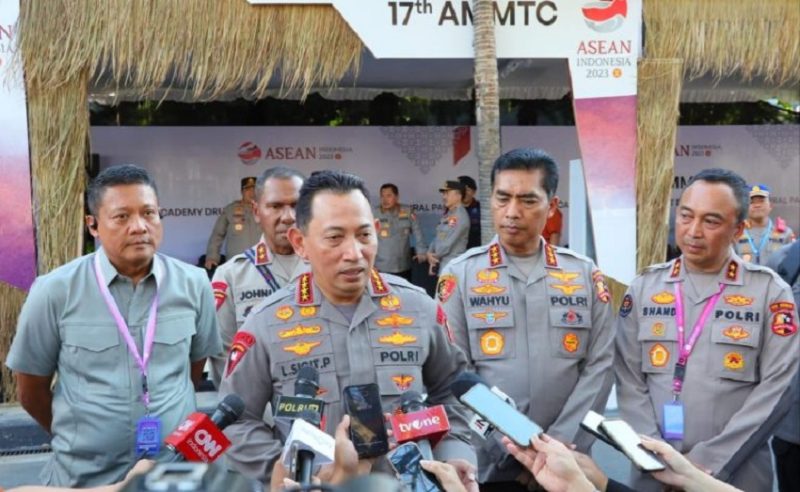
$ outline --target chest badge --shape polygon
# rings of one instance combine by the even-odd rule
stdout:
[[[668,362],[670,357],[670,352],[663,344],[657,343],[650,348],[649,352],[650,362],[653,367],[662,367],[666,366]]]
[[[414,318],[401,316],[397,313],[393,313],[390,315],[376,320],[376,324],[381,327],[392,327],[397,328],[410,325],[414,322]]]
[[[499,332],[495,330],[488,330],[480,336],[480,348],[483,354],[491,356],[502,354],[505,343],[503,335]]]
[[[565,334],[562,340],[562,345],[567,352],[572,353],[576,352],[578,350],[580,342],[578,335],[574,333],[570,332],[570,333]]]
[[[743,356],[740,352],[729,352],[725,354],[723,362],[725,368],[734,371],[739,371],[745,368],[745,364]]]
[[[390,335],[379,337],[379,342],[381,343],[402,346],[407,344],[417,342],[417,337],[403,333],[399,331],[396,331]]]
[[[289,319],[294,315],[294,311],[292,307],[286,305],[280,307],[276,310],[275,315],[278,319],[285,321]]]
[[[501,320],[508,316],[508,312],[494,311],[487,311],[485,312],[473,313],[472,316],[477,319],[479,319],[489,324],[492,324],[499,320]]]
[[[741,326],[737,325],[733,325],[726,328],[722,333],[725,336],[732,340],[737,341],[745,339],[749,337],[751,333]]]
[[[653,295],[651,298],[652,301],[658,304],[672,304],[675,300],[675,295],[667,291],[663,291]]]
[[[309,354],[317,347],[322,343],[318,341],[312,342],[304,342],[298,342],[294,344],[283,347],[283,351],[293,353],[300,356],[304,356]]]
[[[385,296],[381,297],[379,302],[381,307],[385,310],[390,311],[394,311],[400,309],[401,305],[400,300],[396,295],[390,294]]]

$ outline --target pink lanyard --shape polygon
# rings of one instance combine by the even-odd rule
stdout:
[[[720,283],[719,290],[709,299],[694,326],[690,335],[688,342],[685,341],[685,317],[682,292],[682,282],[675,282],[674,287],[676,302],[676,320],[678,336],[679,357],[675,367],[673,381],[672,385],[673,389],[674,399],[677,400],[681,392],[688,360],[710,314],[725,288],[725,284]]]
[[[137,346],[123,317],[120,312],[116,303],[109,290],[101,270],[99,255],[96,253],[94,259],[95,276],[103,298],[117,326],[119,332],[124,339],[130,352],[140,369],[142,377],[142,397],[146,410],[149,406],[150,398],[147,380],[147,367],[152,351],[156,326],[158,299],[157,287],[149,312],[143,347],[143,354],[140,356]],[[153,257],[153,268],[155,269],[156,257]]]

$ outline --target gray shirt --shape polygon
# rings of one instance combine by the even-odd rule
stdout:
[[[437,256],[440,261],[439,268],[440,273],[450,261],[464,252],[467,248],[470,226],[470,218],[466,211],[462,205],[458,205],[456,208],[443,215],[436,228],[436,235],[429,248],[429,252]]]
[[[223,243],[225,243],[225,253],[228,260],[241,253],[258,241],[262,233],[259,224],[255,222],[252,205],[245,203],[241,200],[236,200],[225,207],[215,223],[207,245],[206,256],[207,260],[219,261]]]
[[[378,250],[375,262],[375,268],[382,272],[389,273],[400,273],[411,269],[411,248],[410,243],[412,232],[415,239],[415,249],[417,253],[423,253],[428,249],[416,217],[409,207],[405,205],[398,205],[394,210],[384,210],[380,207],[375,207],[373,212],[375,219],[379,221],[378,234]]]
[[[789,287],[770,269],[748,263],[733,253],[719,273],[716,282],[698,295],[686,287],[686,274],[682,258],[649,267],[633,281],[623,301],[617,321],[616,359],[615,366],[619,406],[622,416],[638,432],[662,439],[664,404],[673,400],[672,385],[675,363],[678,358],[675,283],[682,283],[687,341],[706,304],[724,283],[725,289],[711,312],[688,360],[680,399],[684,407],[684,438],[670,443],[697,465],[711,470],[716,477],[746,491],[771,491],[772,474],[767,440],[791,404],[789,390],[800,360],[795,308]],[[660,490],[660,484],[647,477],[637,478],[636,490]]]
[[[262,420],[266,405],[271,401],[274,409],[278,396],[293,394],[295,381],[300,367],[310,365],[319,371],[319,398],[325,401],[326,431],[332,435],[344,413],[341,397],[343,388],[355,384],[378,383],[384,412],[395,410],[402,392],[412,389],[428,396],[429,405],[445,404],[452,430],[433,450],[437,459],[463,458],[475,463],[474,451],[468,443],[469,437],[464,408],[452,395],[449,388],[450,380],[467,366],[464,355],[448,338],[446,329],[434,303],[423,290],[398,277],[373,272],[372,281],[361,297],[350,321],[325,298],[307,273],[269,297],[249,316],[236,336],[243,341],[240,348],[231,354],[228,373],[222,381],[221,396],[231,393],[239,394],[247,405],[243,417],[225,431],[233,443],[226,454],[229,464],[250,478],[268,482],[274,462],[280,454],[285,436]]]
[[[800,371],[798,371],[794,381],[794,399],[789,411],[774,434],[782,439],[796,444],[800,444]],[[775,252],[770,258],[768,266],[780,274],[787,282],[791,280],[784,277],[779,268],[780,265],[788,255],[795,255],[795,259],[800,253],[800,243],[793,243],[783,247]],[[796,307],[800,304],[800,275],[798,275],[791,286]]]
[[[42,478],[47,485],[78,487],[101,485],[121,480],[136,461],[134,447],[137,421],[145,414],[142,398],[142,380],[140,370],[118,330],[97,285],[93,264],[94,253],[79,258],[36,279],[19,316],[17,331],[6,364],[14,371],[40,376],[58,375],[53,392],[52,414],[53,454],[43,471]],[[213,298],[205,271],[160,254],[155,257],[151,272],[134,287],[130,279],[119,275],[101,249],[97,253],[106,282],[140,351],[152,300],[158,287],[159,300],[154,344],[148,368],[148,381],[151,399],[150,414],[161,418],[161,441],[195,408],[194,391],[190,376],[190,363],[218,353],[222,349],[214,318]]]

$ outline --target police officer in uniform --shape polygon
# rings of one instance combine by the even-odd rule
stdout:
[[[797,332],[796,309],[790,288],[771,269],[743,261],[730,246],[743,229],[748,197],[745,181],[730,170],[708,169],[699,173],[681,196],[676,213],[676,241],[683,254],[670,262],[651,266],[634,279],[622,303],[618,317],[615,368],[619,405],[622,417],[641,433],[668,441],[695,464],[709,471],[717,478],[749,492],[772,491],[772,466],[767,440],[791,403],[791,384],[797,370],[800,353]],[[659,490],[656,481],[633,472],[635,490]]]
[[[225,243],[225,252],[228,259],[243,252],[258,241],[261,233],[259,226],[255,221],[253,213],[253,205],[256,177],[246,177],[241,180],[241,188],[242,198],[227,205],[216,221],[207,245],[205,267],[209,271],[220,264],[222,244]]]
[[[781,217],[777,217],[774,222],[770,217],[772,206],[770,200],[770,190],[765,184],[755,184],[750,189],[750,202],[747,221],[745,223],[744,233],[740,236],[736,245],[737,254],[746,261],[762,265],[767,265],[769,256],[784,245],[790,243],[796,239],[792,230]]]
[[[465,251],[467,246],[470,228],[470,221],[469,216],[463,206],[464,186],[460,181],[446,181],[439,190],[442,195],[444,205],[446,209],[436,228],[435,238],[430,245],[427,256],[429,264],[429,274],[434,275],[445,267],[447,263]]]
[[[481,376],[511,397],[519,409],[557,439],[577,445],[585,453],[592,443],[591,436],[579,430],[579,423],[589,410],[603,411],[613,380],[613,327],[609,308],[610,294],[603,275],[589,259],[568,250],[547,244],[541,236],[546,219],[557,207],[558,168],[552,157],[537,149],[517,149],[500,156],[493,165],[491,207],[497,235],[489,244],[472,249],[449,264],[442,272],[437,287],[437,295],[460,347],[467,353],[470,364]],[[479,451],[479,478],[481,490],[500,491],[528,490],[518,479],[526,483],[531,475],[505,450],[498,435],[493,434],[481,443]]]
[[[254,217],[262,232],[260,241],[244,252],[232,258],[216,270],[212,282],[216,302],[217,320],[225,351],[212,359],[212,381],[219,387],[234,335],[243,323],[245,318],[258,303],[307,270],[307,264],[296,255],[287,237],[288,229],[294,225],[295,219],[294,210],[304,178],[297,170],[282,166],[267,169],[258,179],[255,189]]]
[[[397,275],[411,282],[411,251],[410,242],[412,231],[415,239],[416,260],[420,262],[425,261],[426,257],[427,246],[417,220],[416,215],[409,207],[398,203],[398,190],[396,184],[386,183],[380,187],[380,206],[375,208],[373,212],[377,221],[378,235],[378,251],[374,266],[381,272]]]
[[[380,386],[383,408],[388,412],[398,405],[398,396],[409,389],[427,393],[429,405],[445,404],[450,418],[451,432],[433,451],[439,461],[459,458],[474,462],[474,452],[471,447],[463,409],[450,393],[449,383],[466,365],[464,354],[450,341],[442,314],[423,290],[395,276],[381,274],[372,268],[377,246],[375,224],[363,180],[353,175],[339,172],[321,171],[311,176],[302,187],[296,209],[297,223],[288,234],[296,253],[310,263],[311,270],[264,301],[247,319],[234,340],[220,394],[236,393],[245,400],[246,408],[242,419],[225,430],[233,444],[226,454],[230,464],[248,477],[268,482],[273,465],[281,451],[285,437],[262,421],[262,414],[268,402],[275,404],[279,395],[292,394],[299,368],[308,363],[320,372],[318,398],[325,400],[326,429],[331,435],[344,414],[341,397],[344,386],[376,382]]]

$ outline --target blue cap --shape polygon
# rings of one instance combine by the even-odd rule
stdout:
[[[770,194],[770,188],[763,184],[756,184],[751,187],[749,195],[751,198],[761,196],[759,197],[764,197],[769,198]]]

